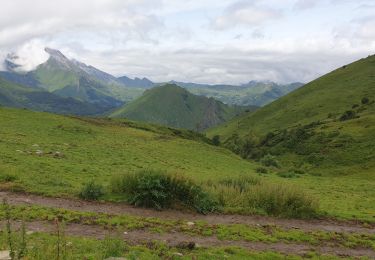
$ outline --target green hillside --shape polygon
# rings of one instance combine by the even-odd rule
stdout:
[[[268,105],[252,114],[245,115],[208,132],[210,136],[219,135],[227,147],[237,151],[244,157],[258,159],[268,153],[278,156],[284,166],[296,166],[307,165],[310,171],[317,173],[333,172],[339,174],[348,174],[375,167],[375,155],[372,150],[375,145],[375,73],[375,56],[371,56],[336,70],[316,80]]]
[[[30,88],[12,83],[5,80],[0,77],[0,105],[9,107],[24,108],[39,111],[43,111],[62,114],[91,115],[102,113],[105,108],[88,103],[82,102],[72,98],[64,98],[42,90],[43,89]]]
[[[329,115],[338,117],[344,112],[351,109],[354,104],[360,104],[362,98],[367,96],[370,100],[375,98],[375,76],[374,72],[375,66],[375,56],[371,56],[366,59],[362,59],[347,66],[342,67],[316,80],[260,109],[251,115],[247,115],[232,122],[211,130],[209,134],[221,134],[224,136],[228,136],[235,132],[241,135],[245,135],[250,131],[260,133],[268,132],[274,130],[287,128],[299,124],[306,124],[318,120],[325,120]]]
[[[77,193],[81,185],[89,179],[94,179],[108,182],[111,176],[122,173],[133,172],[140,169],[160,169],[183,174],[200,180],[219,179],[254,173],[255,165],[243,160],[236,155],[225,149],[216,147],[200,141],[203,137],[195,133],[185,130],[177,130],[121,120],[79,118],[66,117],[52,114],[5,108],[0,108],[1,127],[0,132],[0,174],[6,173],[18,176],[18,184],[28,191],[49,194],[64,194],[70,196]]]
[[[207,97],[193,95],[186,90],[174,84],[167,84],[146,91],[141,97],[112,113],[110,117],[121,118],[128,118],[134,120],[150,122],[180,128],[193,129],[199,131],[219,124],[232,118],[241,111],[241,108],[228,106],[221,102]]]

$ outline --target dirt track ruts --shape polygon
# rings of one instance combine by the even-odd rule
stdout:
[[[299,229],[309,231],[320,230],[334,232],[342,232],[371,234],[375,234],[375,225],[365,227],[359,223],[333,220],[309,220],[281,219],[269,217],[259,216],[229,215],[215,214],[203,215],[172,210],[156,211],[156,210],[133,207],[129,205],[121,203],[97,202],[91,202],[74,199],[59,198],[45,197],[31,194],[15,193],[2,191],[0,195],[1,200],[6,198],[9,204],[18,205],[34,205],[59,208],[78,211],[102,213],[117,215],[127,215],[143,217],[153,217],[162,219],[195,221],[199,220],[204,221],[210,224],[236,224],[259,225],[275,225],[289,229]]]
[[[235,246],[245,248],[254,251],[272,251],[290,255],[299,255],[303,256],[308,253],[313,251],[322,254],[326,254],[339,256],[356,257],[364,257],[375,258],[375,251],[370,249],[360,248],[351,249],[349,248],[325,246],[316,246],[305,244],[286,243],[280,242],[272,243],[241,241],[236,241],[220,240],[215,237],[190,236],[182,233],[165,233],[159,234],[141,230],[122,232],[111,230],[107,230],[100,226],[79,224],[66,224],[64,230],[65,234],[69,236],[90,237],[98,239],[102,239],[111,234],[121,237],[130,244],[134,245],[145,244],[156,240],[161,241],[172,247],[178,247],[189,242],[194,242],[197,247],[222,247]],[[27,231],[52,233],[56,233],[56,227],[54,223],[43,221],[26,222]],[[20,226],[19,222],[13,222],[13,226]],[[1,223],[2,228],[5,223]]]

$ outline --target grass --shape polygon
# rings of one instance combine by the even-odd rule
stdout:
[[[197,248],[193,250],[169,247],[163,243],[158,242],[154,242],[144,245],[132,246],[125,243],[120,243],[116,237],[108,237],[103,240],[98,240],[89,238],[73,237],[66,237],[66,241],[65,245],[66,249],[64,256],[66,260],[80,259],[101,260],[105,258],[107,253],[113,256],[121,256],[131,260],[140,259],[204,259],[232,259],[277,260],[299,260],[303,257],[292,255],[285,255],[269,251],[267,252],[257,252],[235,247],[225,247]],[[28,248],[27,255],[28,259],[34,259],[43,260],[56,258],[56,249],[57,239],[56,235],[52,235],[43,233],[35,233],[27,236],[28,244]],[[322,255],[312,252],[307,254],[310,259],[321,260],[334,260],[343,258],[327,255]],[[6,240],[4,233],[0,232],[0,249],[7,249],[6,244]]]
[[[298,178],[287,179],[279,177],[272,168],[267,168],[267,174],[256,173],[259,164],[246,161],[225,149],[207,144],[205,138],[192,132],[167,128],[121,120],[115,120],[72,118],[22,110],[0,108],[2,123],[0,131],[0,149],[2,153],[0,164],[1,188],[17,191],[25,191],[50,196],[63,196],[67,197],[78,196],[82,186],[90,180],[107,187],[113,177],[136,172],[143,169],[154,169],[182,175],[199,184],[203,184],[205,189],[229,179],[254,178],[260,175],[260,179],[272,184],[293,184],[318,199],[321,211],[330,216],[346,219],[357,219],[371,222],[375,220],[375,206],[373,194],[375,183],[371,169],[362,169],[363,174],[328,177],[309,174],[302,175]],[[247,198],[244,193],[232,188],[223,191],[224,201],[228,201],[222,211],[246,214],[263,212],[246,205]],[[119,200],[116,196],[107,193],[103,198],[107,200]],[[355,124],[355,120],[349,120],[344,123]],[[43,151],[41,155],[36,154],[37,150]],[[60,156],[55,156],[58,150]],[[14,176],[9,180],[8,176]]]
[[[129,123],[122,121],[115,123],[108,121],[85,120],[22,110],[0,108],[1,121],[0,138],[0,175],[13,175],[18,178],[13,184],[27,191],[47,195],[58,195],[71,196],[79,193],[82,184],[92,179],[98,183],[107,184],[112,177],[120,174],[136,172],[141,169],[157,169],[184,175],[199,181],[255,174],[255,165],[245,161],[225,149],[216,147],[203,143],[178,137],[180,130],[176,134],[166,128],[165,133],[152,129],[143,129],[142,124],[138,128]],[[56,157],[55,152],[60,152],[60,156]],[[38,155],[38,150],[42,152]]]
[[[338,69],[314,81],[262,108],[251,114],[246,114],[207,132],[208,136],[220,136],[221,143],[246,158],[264,161],[260,159],[268,154],[272,155],[278,163],[278,169],[270,165],[268,172],[274,172],[267,177],[273,182],[293,184],[310,193],[314,194],[319,198],[321,209],[331,215],[339,218],[350,219],[359,219],[375,222],[375,199],[373,191],[375,187],[375,155],[373,151],[375,144],[375,93],[373,87],[375,83],[374,71],[375,65],[375,56],[371,56]],[[298,171],[306,174],[295,174],[294,169]]]

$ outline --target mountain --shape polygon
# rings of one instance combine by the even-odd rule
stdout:
[[[251,114],[246,114],[207,132],[210,136],[219,135],[224,144],[244,157],[258,159],[268,153],[277,156],[283,165],[293,167],[305,165],[310,171],[321,174],[328,171],[340,174],[358,172],[375,167],[375,155],[373,151],[375,144],[375,55],[342,67],[302,87],[262,108]]]
[[[140,88],[128,88],[115,77],[92,66],[90,66],[76,60],[71,60],[58,50],[45,47],[45,51],[49,54],[49,58],[46,62],[41,64],[34,70],[27,72],[22,72],[18,71],[17,56],[9,54],[6,60],[6,64],[8,71],[0,72],[0,76],[9,81],[33,88],[39,88],[63,97],[71,97],[83,102],[91,103],[108,110],[118,107],[140,95],[144,90]]]
[[[64,98],[49,92],[45,91],[22,86],[5,80],[0,77],[0,105],[3,106],[19,108],[25,108],[37,111],[43,111],[62,114],[87,115],[94,115],[102,112],[103,108],[89,103],[82,102],[72,98]]]
[[[141,97],[134,101],[117,110],[110,115],[112,117],[122,117],[134,120],[150,122],[180,128],[192,129],[200,131],[207,128],[217,125],[228,120],[244,110],[244,108],[232,107],[214,99],[201,96],[194,95],[190,93],[185,89],[174,84],[168,84],[156,87],[146,91]]]
[[[227,104],[245,106],[251,105],[256,106],[263,106],[296,89],[302,86],[304,84],[299,82],[283,85],[268,81],[263,82],[257,81],[251,81],[248,83],[237,86],[233,85],[213,85],[190,83],[172,81],[169,83],[173,83],[188,89],[191,93],[208,97],[212,97]]]
[[[142,79],[135,77],[137,78],[132,79],[126,76],[123,76],[116,79],[123,84],[128,87],[137,88],[141,88],[148,89],[154,87],[156,84],[146,78],[142,78]]]

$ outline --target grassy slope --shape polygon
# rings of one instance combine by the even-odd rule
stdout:
[[[237,118],[231,122],[225,124],[209,131],[209,135],[219,134],[223,136],[228,136],[234,133],[245,135],[250,131],[260,134],[279,129],[284,129],[299,124],[304,124],[319,120],[326,119],[328,114],[331,113],[338,115],[351,108],[353,104],[359,104],[361,99],[366,96],[371,99],[375,99],[375,90],[374,86],[375,82],[375,55],[351,64],[344,68],[340,68],[275,101],[252,114]]]
[[[103,108],[79,101],[72,98],[64,98],[42,90],[38,89],[21,86],[4,80],[0,76],[0,105],[12,107],[32,109],[38,111],[46,111],[55,113],[66,114],[89,115],[98,114],[103,112]]]
[[[235,115],[237,111],[237,109],[224,105],[224,104],[205,97],[197,96],[193,95],[184,89],[172,84],[154,88],[145,92],[143,96],[120,109],[114,112],[111,116],[114,117],[124,117],[136,120],[156,123],[181,128],[196,129],[198,124],[202,124],[202,121],[209,120],[215,121],[217,123],[222,122],[229,119]],[[214,110],[209,119],[205,118],[205,115],[210,107]]]
[[[350,110],[354,104],[361,104],[362,97],[367,97],[371,100],[375,100],[375,55],[338,69],[312,82],[250,115],[241,116],[208,132],[208,136],[221,135],[222,140],[236,132],[243,137],[250,134],[260,137],[276,130],[292,129],[299,124],[304,125],[320,120],[323,124],[311,128],[316,133],[312,138],[298,142],[305,148],[308,148],[306,153],[299,154],[285,150],[279,145],[264,148],[271,152],[275,151],[284,171],[288,171],[288,167],[292,168],[301,165],[304,171],[311,174],[299,178],[283,179],[284,182],[293,183],[316,194],[320,199],[322,208],[337,216],[349,218],[354,217],[375,219],[375,156],[374,152],[375,142],[375,104],[358,106],[366,110],[359,113],[359,118],[346,121],[337,120],[345,111]],[[319,160],[315,162],[309,162],[311,155],[318,156]],[[327,117],[331,112],[332,118]],[[325,138],[321,139],[322,133]]]
[[[83,183],[91,179],[97,179],[101,182],[108,182],[111,176],[144,168],[165,169],[169,171],[185,174],[199,180],[215,179],[252,173],[255,165],[241,159],[227,150],[211,146],[207,144],[185,139],[178,138],[162,132],[147,131],[127,126],[127,124],[113,124],[101,123],[42,113],[0,108],[1,127],[0,132],[0,170],[2,174],[9,173],[19,176],[19,181],[28,191],[47,194],[62,194],[70,196],[77,193]],[[58,151],[64,154],[64,158],[55,158],[47,153]],[[40,156],[35,154],[35,150],[42,150],[44,154]]]
[[[139,170],[143,168],[164,169],[173,173],[180,173],[191,177],[197,181],[206,181],[210,180],[216,183],[227,178],[235,179],[240,176],[254,176],[254,169],[258,164],[243,160],[227,150],[200,142],[187,139],[188,138],[200,140],[199,136],[187,131],[176,130],[121,120],[81,119],[21,110],[0,108],[1,127],[0,132],[0,177],[9,174],[17,176],[15,183],[30,192],[52,195],[74,196],[79,192],[81,185],[91,179],[107,185],[113,175]],[[294,183],[319,198],[321,203],[321,209],[332,215],[342,218],[356,218],[374,221],[375,211],[375,182],[371,176],[371,172],[367,170],[360,175],[337,179],[319,177],[306,174],[297,179],[285,179],[273,174],[265,174],[264,178],[273,183]],[[54,158],[52,154],[47,153],[58,151],[64,154],[64,158]],[[40,157],[34,153],[38,150],[42,150],[44,154]],[[4,182],[0,187],[7,187]],[[175,135],[181,136],[186,138],[179,138]]]

